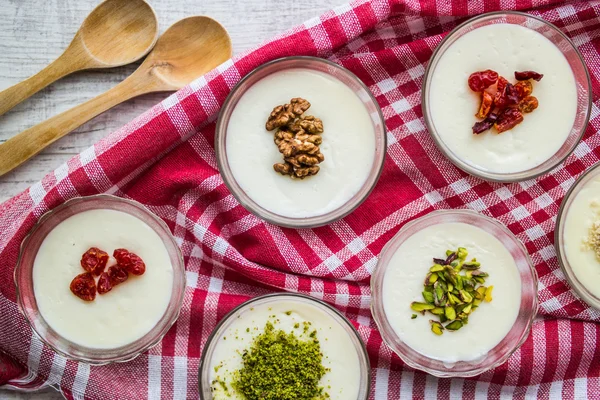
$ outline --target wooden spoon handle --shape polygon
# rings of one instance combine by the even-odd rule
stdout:
[[[61,56],[38,73],[19,83],[0,92],[0,115],[2,115],[23,101],[42,89],[59,79],[82,68],[79,62],[76,61],[69,63]]]
[[[0,145],[0,177],[29,159],[57,140],[96,116],[124,101],[139,95],[153,90],[151,83],[135,84],[137,83],[129,78],[108,91],[80,105],[70,109],[16,135]]]

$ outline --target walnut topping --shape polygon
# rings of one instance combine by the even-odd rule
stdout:
[[[266,130],[276,129],[274,136],[274,141],[283,157],[285,162],[273,164],[274,170],[283,175],[288,175],[293,178],[303,179],[308,176],[316,175],[320,169],[318,164],[324,161],[324,156],[321,152],[319,146],[322,142],[323,123],[320,119],[310,115],[302,115],[311,106],[307,100],[300,98],[292,98],[289,104],[279,105],[273,109],[266,123]]]
[[[290,130],[293,132],[300,132],[298,131],[303,130],[311,134],[319,134],[323,132],[323,125],[322,120],[313,116],[309,115],[310,116],[303,116],[290,125]]]

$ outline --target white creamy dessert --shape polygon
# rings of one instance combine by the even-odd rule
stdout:
[[[278,215],[296,218],[311,217],[325,214],[342,206],[356,194],[368,178],[375,158],[375,133],[369,113],[357,95],[341,81],[324,73],[307,69],[290,69],[273,73],[253,84],[242,96],[232,112],[227,129],[226,150],[229,165],[235,179],[243,191],[259,206]],[[282,162],[282,156],[273,140],[274,132],[265,130],[265,122],[275,106],[287,103],[297,96],[309,101],[312,105],[304,114],[321,118],[324,127],[323,142],[320,147],[325,159],[320,165],[320,173],[305,179],[293,179],[273,171],[273,164]]]
[[[456,40],[441,56],[432,76],[428,96],[428,103],[433,124],[441,139],[455,156],[476,168],[493,173],[514,173],[528,170],[542,164],[556,153],[567,139],[575,121],[577,105],[577,89],[573,73],[564,55],[550,40],[534,30],[513,24],[494,24],[475,29]],[[539,100],[539,107],[532,112],[524,115],[524,121],[512,129],[499,134],[493,129],[474,136],[471,128],[478,120],[474,115],[480,106],[480,94],[471,91],[467,83],[470,74],[489,69],[494,70],[514,85],[515,81],[514,72],[532,70],[544,75],[540,82],[533,81],[533,95]]]
[[[386,317],[399,339],[414,350],[430,358],[449,363],[479,360],[500,343],[510,330],[515,322],[519,311],[521,299],[521,282],[518,269],[510,253],[498,239],[480,228],[462,223],[443,223],[424,228],[411,236],[402,243],[391,258],[383,280],[382,297],[383,306]],[[443,257],[448,249],[454,250],[462,246],[468,250],[468,259],[475,258],[481,263],[481,269],[490,275],[485,280],[485,286],[493,286],[493,301],[483,303],[469,315],[468,324],[456,331],[446,331],[439,337],[431,331],[430,319],[437,320],[433,314],[419,315],[412,320],[411,316],[415,313],[410,306],[413,301],[423,302],[424,279],[433,263],[431,259]]]
[[[33,282],[35,298],[41,315],[51,328],[64,338],[79,345],[100,349],[116,348],[133,342],[145,335],[156,325],[166,310],[171,296],[173,281],[173,270],[167,249],[158,234],[143,221],[127,213],[106,209],[100,209],[81,212],[68,218],[57,225],[44,239],[35,258],[33,269]],[[94,301],[83,301],[70,291],[70,284],[74,277],[85,272],[80,263],[83,254],[91,247],[99,247],[111,256],[106,269],[117,262],[111,255],[116,248],[125,248],[141,257],[146,265],[146,272],[140,276],[129,275],[128,279],[105,294],[97,294]]]
[[[227,386],[227,393],[221,384],[212,384],[214,400],[230,399],[243,400],[244,397],[232,389],[233,373],[243,367],[242,353],[249,349],[254,339],[263,332],[267,322],[271,322],[276,330],[282,330],[288,333],[293,331],[301,340],[305,322],[310,322],[309,329],[317,331],[316,337],[319,341],[322,354],[322,365],[330,370],[321,378],[320,384],[333,400],[357,400],[359,393],[361,378],[361,367],[357,351],[348,333],[329,315],[318,307],[304,301],[295,301],[284,299],[255,306],[240,313],[233,321],[221,336],[213,338],[218,341],[209,363],[210,381],[217,379]]]
[[[565,254],[570,266],[578,281],[583,285],[596,297],[600,297],[600,261],[596,256],[594,249],[589,243],[590,235],[590,230],[595,223],[600,223],[600,176],[596,176],[586,183],[573,200],[566,215],[563,236]]]

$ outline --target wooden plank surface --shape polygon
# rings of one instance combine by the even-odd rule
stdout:
[[[96,0],[0,0],[0,91],[36,73],[61,54],[69,43],[85,17],[100,2]],[[190,15],[207,15],[216,19],[229,31],[233,44],[234,54],[238,54],[291,27],[326,11],[345,0],[147,0],[154,8],[158,16],[161,32],[177,20]],[[0,178],[0,202],[17,194],[70,158],[163,99],[166,94],[152,94],[131,100],[99,116],[57,142],[24,165]],[[70,76],[54,84],[22,103],[0,118],[0,142],[23,130],[89,99],[111,88],[135,70],[136,64],[110,70],[81,72]],[[35,394],[16,393],[0,389],[0,399],[58,399],[62,397],[51,390]]]

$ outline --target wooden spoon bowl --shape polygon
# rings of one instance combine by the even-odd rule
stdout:
[[[84,21],[70,47],[86,49],[89,56],[87,60],[89,68],[106,68],[124,65],[134,62],[148,53],[154,45],[158,37],[158,21],[152,8],[143,0],[106,0],[95,8],[92,12]],[[79,37],[80,42],[76,42]]]

